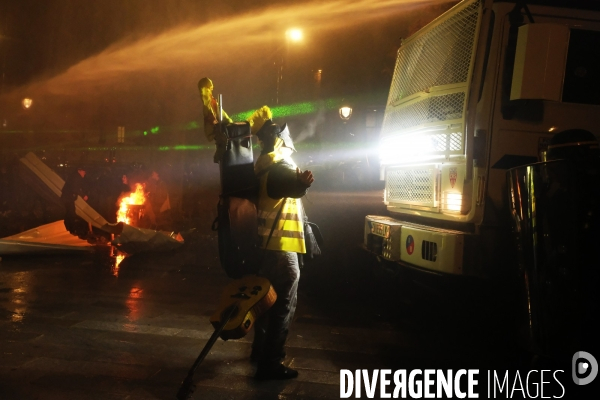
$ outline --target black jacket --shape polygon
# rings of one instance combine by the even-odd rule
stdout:
[[[308,187],[299,181],[295,167],[284,160],[274,164],[268,169],[267,186],[267,193],[270,198],[277,199],[288,197],[291,198],[300,198],[307,193]]]
[[[68,178],[63,187],[61,197],[62,201],[75,201],[78,196],[84,197],[86,195],[85,182],[84,178],[76,172]]]

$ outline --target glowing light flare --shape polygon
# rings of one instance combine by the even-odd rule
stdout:
[[[456,192],[444,192],[444,199],[442,209],[445,211],[456,212],[460,212],[462,204],[462,193]]]
[[[30,98],[24,98],[21,103],[23,108],[25,109],[29,109],[32,105],[33,104],[33,100]]]
[[[418,134],[414,135],[405,135],[381,139],[379,148],[380,161],[385,164],[400,161],[404,161],[422,158],[427,155],[435,151],[434,143],[432,141],[431,137],[427,135]]]
[[[300,42],[303,38],[303,31],[297,28],[291,28],[286,31],[286,36],[290,41],[295,42]]]
[[[339,114],[341,119],[347,121],[345,120],[349,120],[352,114],[352,108],[347,106],[346,106],[339,108]]]
[[[144,188],[142,184],[138,183],[137,182],[135,191],[128,196],[122,198],[119,207],[117,214],[117,221],[122,222],[126,224],[130,224],[130,220],[129,213],[130,205],[143,205],[145,202]]]

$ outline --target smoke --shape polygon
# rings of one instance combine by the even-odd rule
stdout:
[[[296,143],[300,143],[312,137],[316,134],[317,126],[325,121],[325,107],[320,107],[318,112],[316,116],[307,123],[303,129],[294,140]]]

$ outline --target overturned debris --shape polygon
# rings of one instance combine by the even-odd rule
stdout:
[[[91,251],[95,248],[87,241],[73,235],[66,231],[62,220],[47,224],[10,236],[0,239],[0,255],[42,254],[53,254],[79,252],[87,252]]]
[[[184,240],[182,236],[178,233],[138,228],[120,222],[116,224],[107,224],[100,228],[115,235],[111,244],[120,250],[128,254],[133,254],[142,252],[163,251],[168,251],[176,249],[183,245]]]
[[[124,223],[111,224],[79,196],[75,202],[76,214],[88,223],[90,230],[87,237],[78,237],[69,233],[65,228],[64,221],[60,220],[49,224],[43,225],[15,235],[0,239],[0,255],[68,252],[93,250],[96,244],[111,244],[122,252],[129,254],[157,251],[168,251],[176,249],[183,245],[183,239],[180,234],[133,227]],[[60,198],[65,181],[33,153],[29,153],[20,159],[19,176],[32,188],[43,197],[53,203],[61,205]],[[113,235],[111,241],[106,239]]]
[[[25,182],[46,199],[58,205],[62,206],[60,199],[65,181],[34,154],[30,152],[20,159],[20,176]],[[108,223],[105,219],[86,202],[82,198],[78,196],[75,205],[76,214],[92,226],[98,228]]]

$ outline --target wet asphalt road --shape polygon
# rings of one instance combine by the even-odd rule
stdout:
[[[173,399],[182,380],[213,330],[207,319],[216,308],[221,290],[229,281],[218,265],[216,236],[203,224],[200,240],[172,253],[147,254],[127,257],[118,265],[105,249],[90,255],[35,257],[5,257],[0,264],[0,399]],[[340,398],[339,369],[410,368],[483,368],[492,364],[501,367],[514,362],[513,345],[502,318],[482,305],[481,290],[466,288],[458,295],[447,291],[431,292],[407,282],[399,282],[394,273],[377,268],[374,258],[359,249],[363,233],[364,215],[384,213],[380,190],[336,191],[314,189],[304,202],[309,219],[320,225],[326,240],[325,254],[316,262],[302,269],[298,308],[289,338],[286,364],[301,371],[298,379],[284,382],[257,382],[253,379],[254,367],[249,361],[251,334],[240,340],[224,342],[219,339],[196,373],[195,399],[287,399]]]

